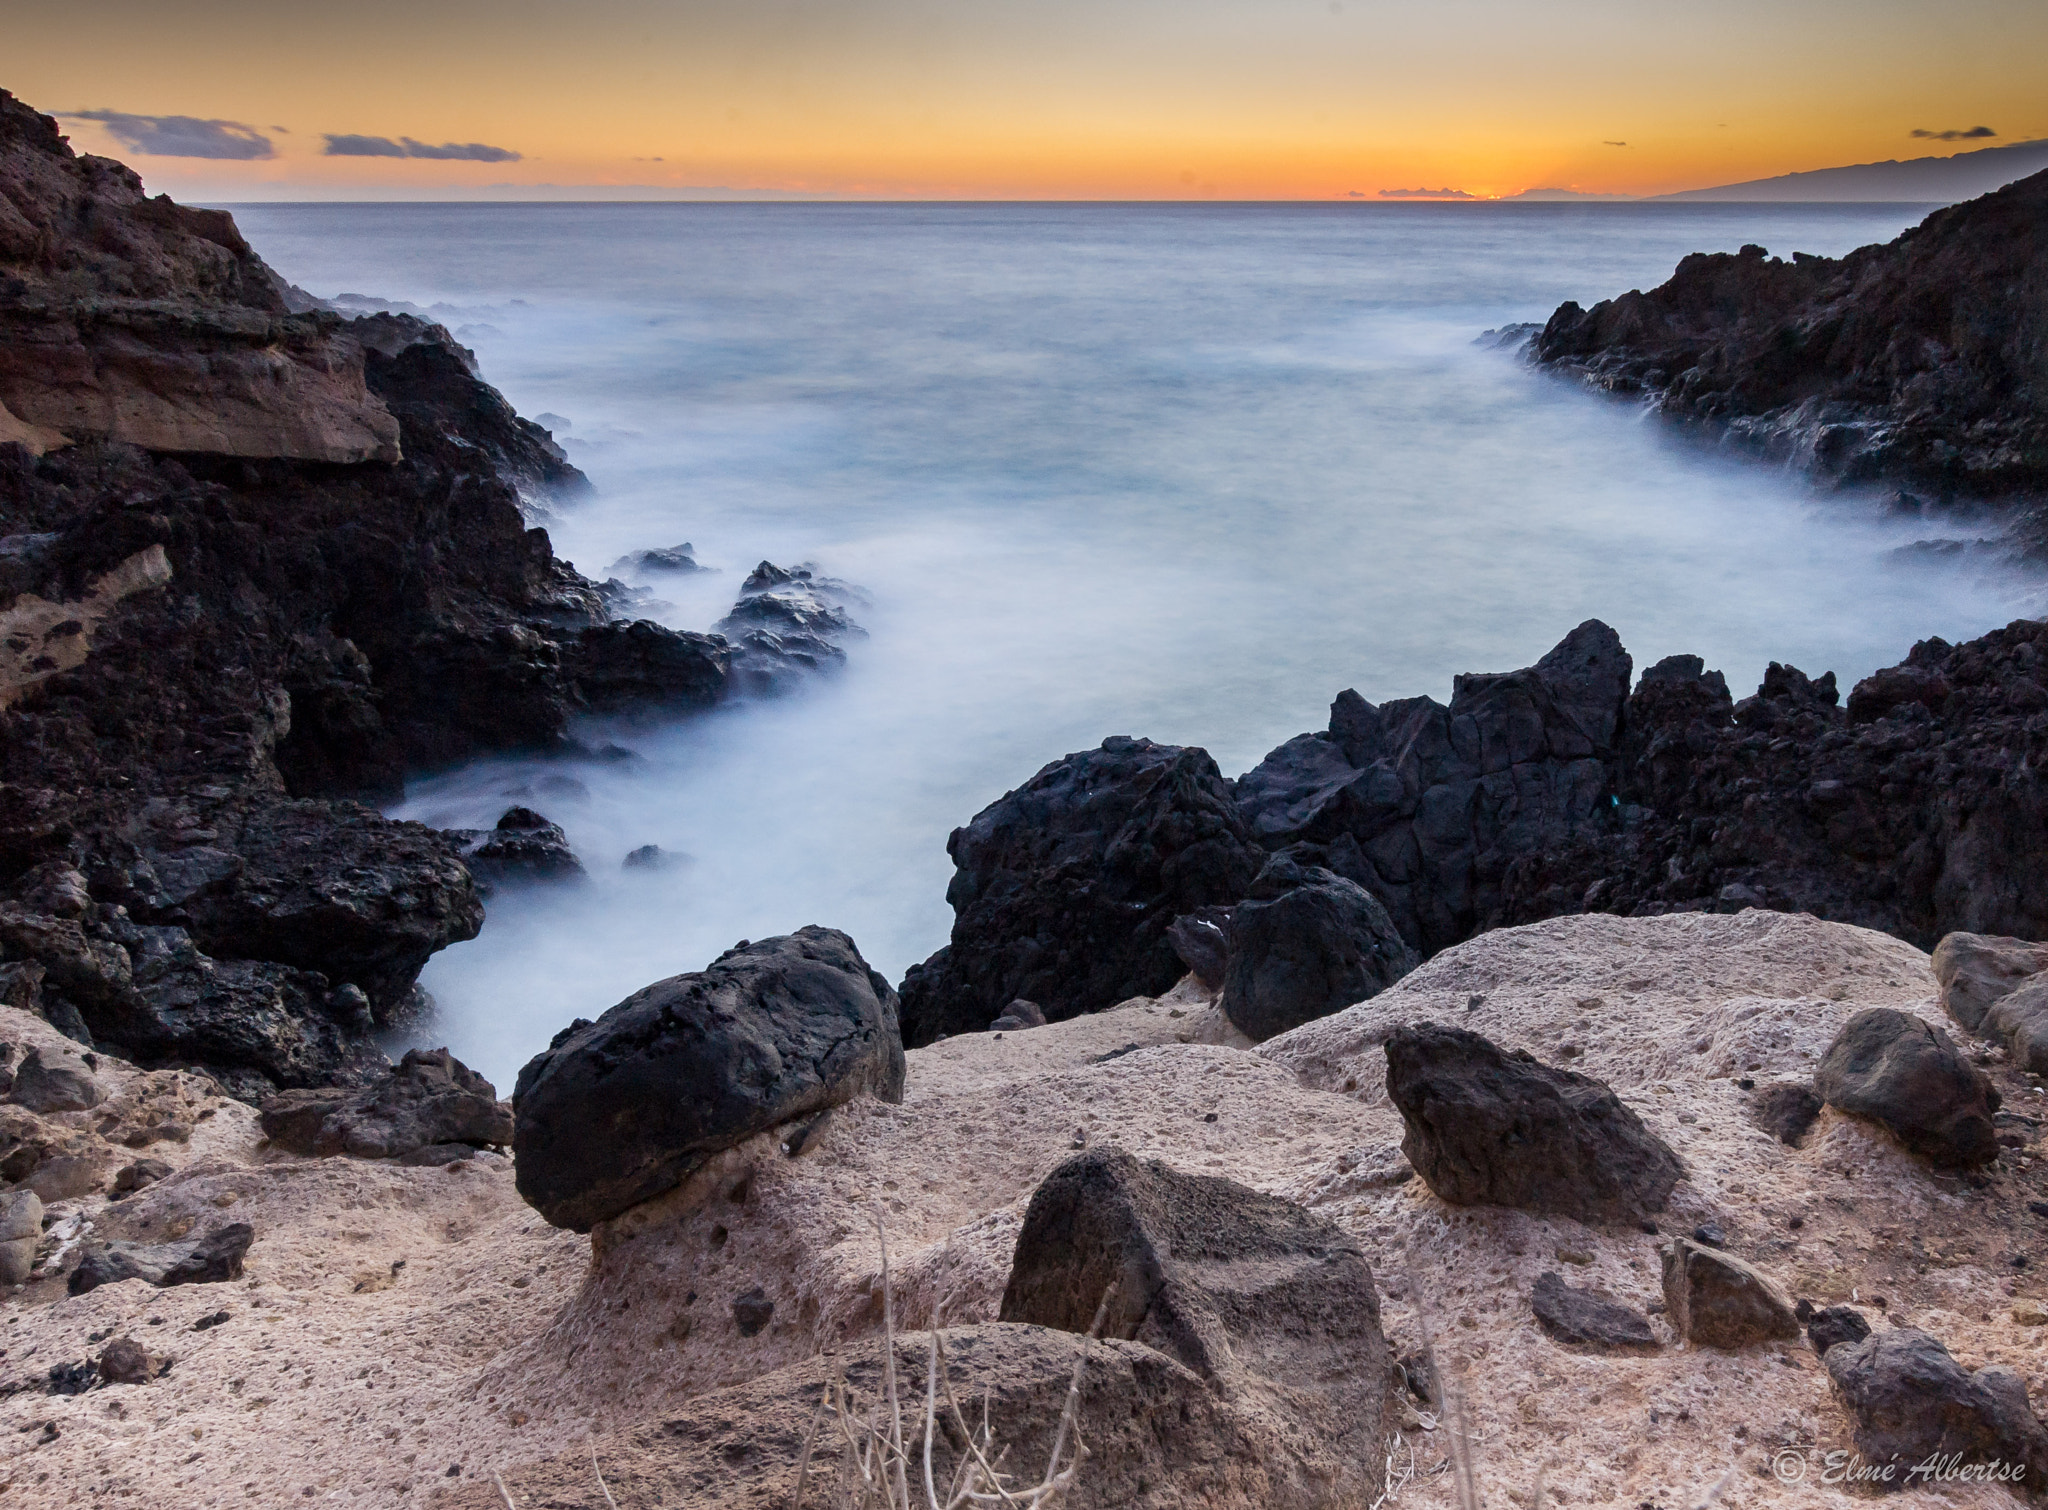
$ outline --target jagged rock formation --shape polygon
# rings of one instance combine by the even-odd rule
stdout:
[[[1890,243],[1864,247],[1843,258],[1770,258],[1763,247],[1685,257],[1668,283],[1582,308],[1563,304],[1532,343],[1533,359],[1616,393],[1650,393],[1664,413],[1835,483],[1890,483],[1939,499],[2024,497],[2048,490],[2048,173],[2037,173],[1994,193],[1938,212]]]
[[[122,165],[72,154],[53,122],[0,92],[0,961],[10,1002],[147,1065],[200,1064],[245,1097],[385,1073],[368,1034],[406,1009],[426,958],[480,928],[482,903],[453,840],[357,804],[398,793],[404,772],[512,747],[573,750],[565,731],[575,713],[704,707],[739,688],[724,638],[610,621],[603,591],[554,557],[545,531],[527,528],[521,501],[584,484],[543,429],[517,416],[445,329],[403,314],[290,313],[283,283],[247,248],[227,215],[147,199]],[[773,671],[775,644],[746,647],[757,676]]]
[[[1029,783],[992,804],[947,840],[957,870],[947,895],[957,915],[950,944],[908,973],[901,987],[904,1042],[914,1047],[947,1033],[981,1030],[1017,997],[1034,1001],[1053,1022],[1168,989],[1183,971],[1168,934],[1176,916],[1245,896],[1264,858],[1246,833],[1227,784],[1206,751],[1120,736],[1046,766]]]
[[[1405,942],[1424,957],[1488,929],[1589,910],[1632,915],[1769,907],[1873,927],[1929,947],[1950,931],[2048,937],[2048,642],[2048,624],[2025,619],[1960,646],[1931,638],[1842,697],[1834,678],[1772,663],[1756,693],[1738,701],[1697,656],[1669,656],[1629,686],[1630,658],[1609,626],[1589,620],[1530,669],[1459,677],[1448,708],[1425,696],[1373,706],[1349,690],[1336,697],[1328,729],[1292,738],[1235,783],[1222,780],[1204,754],[1122,739],[1055,763],[953,835],[953,940],[904,979],[906,1042],[982,1027],[1015,995],[1043,1002],[1054,1019],[1162,989],[1183,963],[1174,943],[1220,980],[1228,909],[1248,896],[1265,848],[1354,881],[1384,905]],[[1171,757],[1179,774],[1128,814],[1141,774]]]

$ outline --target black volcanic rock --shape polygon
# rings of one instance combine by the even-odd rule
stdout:
[[[1357,882],[1386,908],[1404,939],[1427,955],[1499,920],[1510,869],[1519,857],[1556,851],[1580,836],[1618,827],[1612,788],[1632,663],[1612,628],[1587,620],[1532,668],[1501,674],[1459,676],[1448,708],[1425,696],[1374,706],[1350,690],[1337,696],[1326,733],[1302,735],[1278,748],[1234,785],[1245,824],[1260,843],[1276,850],[1305,840],[1323,846],[1327,866]]]
[[[547,1221],[580,1231],[677,1186],[719,1151],[779,1124],[844,1103],[862,1093],[900,1101],[905,1071],[895,992],[864,962],[846,934],[813,925],[790,935],[735,947],[707,968],[647,986],[592,1022],[577,1020],[522,1069],[516,1086],[514,1149],[518,1190]]]
[[[444,830],[459,846],[463,861],[481,888],[530,882],[555,882],[586,879],[587,872],[570,847],[561,827],[531,809],[516,806],[505,811],[491,830]]]
[[[1525,1052],[1508,1053],[1476,1033],[1431,1023],[1398,1028],[1386,1041],[1388,1094],[1407,1126],[1401,1150],[1433,1192],[1453,1204],[1493,1204],[1591,1222],[1635,1221],[1661,1210],[1684,1169],[1678,1158],[1604,1082],[1540,1063]]]
[[[1972,1469],[2003,1468],[2006,1478],[2037,1495],[2048,1472],[2048,1430],[2034,1413],[2023,1378],[2008,1367],[1993,1365],[1970,1372],[1957,1363],[1940,1340],[1916,1328],[1900,1327],[1873,1333],[1859,1340],[1841,1340],[1826,1350],[1823,1361],[1835,1395],[1853,1418],[1855,1450],[1870,1467],[1892,1471],[1876,1488],[1899,1488],[1914,1482],[1908,1470],[1924,1464]]]
[[[1647,293],[1632,291],[1587,310],[1568,302],[1555,312],[1531,348],[1534,359],[1616,393],[1651,393],[1664,413],[1837,483],[1895,483],[1936,497],[2026,497],[2048,485],[2048,266],[2048,173],[2038,173],[1984,197],[1938,211],[1893,241],[1832,259],[1797,254],[1783,261],[1752,245],[1732,254],[1695,254],[1681,260],[1671,280]]]
[[[989,806],[947,841],[957,870],[947,894],[957,916],[949,945],[909,972],[902,985],[905,1042],[915,1047],[943,1034],[979,1030],[1015,998],[1032,1000],[1052,1022],[1170,989],[1184,971],[1167,932],[1178,916],[1245,896],[1264,858],[1245,831],[1227,784],[1206,752],[1120,736],[1046,766],[1032,780]]]
[[[1233,1025],[1257,1043],[1377,994],[1412,969],[1418,961],[1378,901],[1360,885],[1318,866],[1303,866],[1286,851],[1269,860],[1255,879],[1249,899],[1232,909],[1228,925],[1228,954],[1220,1004]]]

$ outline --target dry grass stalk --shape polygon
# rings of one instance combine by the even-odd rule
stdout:
[[[885,1226],[878,1211],[875,1221],[883,1260],[883,1395],[861,1410],[843,1376],[827,1383],[807,1434],[791,1510],[802,1510],[820,1424],[838,1438],[842,1451],[834,1510],[978,1510],[988,1506],[1011,1510],[1053,1510],[1075,1480],[1086,1453],[1078,1428],[1080,1389],[1089,1343],[1099,1336],[1114,1289],[1106,1293],[1076,1358],[1046,1466],[1037,1481],[1023,1485],[1004,1466],[1010,1452],[997,1442],[984,1394],[980,1423],[971,1427],[952,1390],[944,1343],[943,1310],[935,1311],[928,1347],[925,1395],[917,1464],[912,1465],[897,1374],[893,1284]],[[934,1442],[941,1433],[964,1445],[949,1481],[941,1488],[934,1460]],[[915,1470],[920,1493],[914,1498],[909,1477]]]
[[[1423,1353],[1438,1383],[1442,1398],[1442,1419],[1449,1428],[1449,1456],[1459,1510],[1482,1510],[1476,1485],[1475,1454],[1467,1420],[1462,1390],[1435,1352],[1427,1302],[1411,1253],[1406,1256],[1408,1290],[1414,1306]]]

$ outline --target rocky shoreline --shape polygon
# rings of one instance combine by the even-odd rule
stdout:
[[[1788,261],[1752,244],[1735,253],[1688,255],[1666,284],[1583,307],[1567,302],[1527,342],[1532,361],[1616,395],[1645,395],[1670,420],[1734,449],[1784,464],[1828,485],[1885,489],[1906,509],[1990,504],[2037,551],[2044,537],[2040,511],[2048,493],[2048,375],[2041,356],[2048,322],[2048,173],[2038,173],[1985,196],[1937,212],[1893,241],[1833,259],[1795,253]]]
[[[956,1483],[1043,1479],[1067,1510],[1322,1510],[1399,1503],[1808,1506],[1853,1480],[1931,1510],[1964,1478],[1996,1505],[2048,1487],[2048,1304],[2035,1260],[2048,1200],[2048,828],[2038,776],[2048,736],[2048,626],[2025,620],[1959,647],[1932,640],[1849,691],[1780,664],[1743,700],[1695,656],[1636,670],[1614,630],[1589,620],[1531,668],[1457,678],[1449,702],[1336,695],[1328,721],[1231,780],[1203,750],[1120,736],[1052,763],[953,833],[952,939],[894,988],[832,927],[752,941],[561,1030],[506,1100],[443,1049],[384,1059],[374,1036],[416,1008],[420,965],[481,926],[484,889],[579,875],[559,828],[519,807],[486,830],[438,831],[376,813],[409,773],[499,750],[578,758],[577,714],[668,716],[785,688],[844,660],[857,589],[762,562],[712,634],[630,619],[635,590],[575,573],[524,510],[584,482],[440,326],[388,311],[348,321],[276,279],[222,216],[148,199],[121,165],[73,155],[50,121],[0,93],[0,1283],[0,1489],[19,1503],[781,1507],[856,1499],[862,1446]],[[1983,203],[1898,252],[1799,274],[1854,290],[1979,224]],[[638,574],[695,569],[684,544],[627,558]],[[1621,371],[1596,340],[1584,370]]]

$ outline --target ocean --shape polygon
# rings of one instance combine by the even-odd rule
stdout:
[[[1815,496],[1798,478],[1682,440],[1642,410],[1536,373],[1474,339],[1484,330],[1662,281],[1682,254],[1742,245],[1830,255],[1895,235],[1923,212],[1897,205],[727,204],[235,205],[244,233],[280,273],[323,297],[350,292],[432,308],[524,415],[545,416],[596,490],[547,522],[558,553],[599,578],[626,552],[689,541],[716,575],[650,580],[675,627],[708,628],[756,561],[810,562],[872,595],[846,670],[786,699],[732,705],[694,720],[580,730],[633,751],[632,760],[495,759],[416,778],[393,813],[442,826],[487,826],[514,800],[561,822],[591,875],[586,885],[501,892],[478,939],[437,955],[422,978],[439,1007],[406,1041],[447,1045],[507,1091],[519,1066],[560,1028],[735,944],[818,922],[844,929],[891,980],[946,940],[947,833],[1051,760],[1119,733],[1203,746],[1234,776],[1288,736],[1324,725],[1335,692],[1448,698],[1453,674],[1525,666],[1588,616],[1614,624],[1640,668],[1677,651],[1702,654],[1742,696],[1775,658],[1852,683],[1928,635],[1963,638],[2043,608],[2041,583],[1975,551],[1924,547],[1968,527],[1897,516],[1869,498]],[[626,852],[652,842],[675,858],[660,870],[622,869]]]

